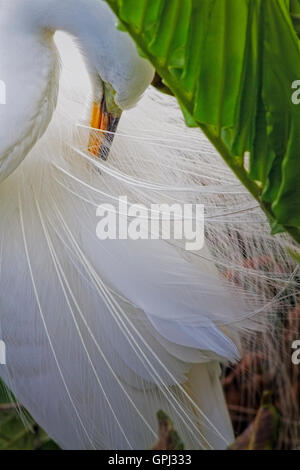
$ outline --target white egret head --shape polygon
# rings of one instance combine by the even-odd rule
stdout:
[[[6,84],[6,105],[0,105],[0,182],[8,176],[19,164],[48,127],[57,102],[59,75],[59,63],[57,51],[53,39],[54,33],[59,30],[66,31],[75,37],[84,56],[91,79],[94,93],[91,127],[105,131],[115,131],[122,110],[133,107],[152,80],[154,73],[152,66],[138,54],[135,44],[129,35],[116,29],[116,17],[103,0],[0,0],[0,79]],[[91,135],[89,150],[96,156],[107,157],[107,150],[101,150],[101,144]]]

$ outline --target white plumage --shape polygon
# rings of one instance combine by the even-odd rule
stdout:
[[[149,91],[135,110],[125,113],[108,162],[94,160],[87,152],[88,128],[84,120],[86,95],[95,91],[93,79],[91,86],[78,52],[67,37],[61,36],[59,42],[63,57],[63,74],[58,108],[48,130],[20,164],[27,152],[46,129],[56,102],[57,63],[52,39],[47,37],[44,45],[36,43],[36,38],[19,27],[22,44],[5,20],[5,13],[20,18],[13,8],[21,5],[18,0],[1,0],[0,37],[14,41],[5,56],[1,42],[1,73],[8,86],[8,105],[0,108],[0,227],[0,307],[1,337],[7,345],[7,366],[1,366],[0,373],[7,384],[33,416],[60,445],[69,449],[147,449],[157,438],[156,412],[162,409],[171,417],[187,448],[224,448],[234,439],[219,379],[219,363],[238,359],[240,345],[239,333],[260,325],[269,287],[262,288],[249,272],[240,271],[241,278],[248,283],[235,288],[221,274],[232,255],[232,270],[243,256],[235,241],[240,235],[246,243],[255,237],[261,241],[254,250],[258,255],[263,243],[269,244],[267,233],[259,235],[250,225],[246,236],[244,226],[259,217],[261,228],[265,223],[263,217],[258,216],[252,200],[233,178],[201,134],[185,130],[177,105],[170,99]],[[188,253],[179,241],[132,241],[128,240],[102,241],[96,238],[97,205],[114,201],[121,195],[127,195],[129,203],[186,202],[205,202],[208,216],[208,244],[201,252]],[[103,61],[104,74],[119,93],[119,104],[125,107],[134,103],[152,74],[148,65],[140,64],[145,73],[139,84],[135,81],[130,97],[122,79],[116,81],[114,73],[125,76],[115,61]],[[38,13],[43,0],[29,0],[33,7],[28,13]],[[31,69],[22,52],[25,47],[33,51]],[[58,6],[56,1],[46,0],[49,7],[47,21]],[[10,60],[19,64],[12,77],[9,71]],[[224,211],[229,213],[223,226],[217,223]],[[67,0],[63,0],[59,18],[63,21]],[[112,15],[100,0],[104,12],[113,24]],[[236,215],[230,204],[237,201],[240,205]],[[228,223],[237,227],[228,235]],[[115,58],[117,47],[106,56]],[[126,47],[132,51],[130,39]],[[97,0],[88,0],[92,7]]]

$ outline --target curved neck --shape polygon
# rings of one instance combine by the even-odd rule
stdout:
[[[46,32],[64,31],[74,36],[82,49],[90,70],[95,69],[95,73],[104,75],[103,79],[108,82],[114,78],[115,72],[118,68],[118,61],[122,47],[122,43],[115,25],[116,21],[113,13],[105,2],[101,0],[0,0],[0,29],[10,32],[18,31],[20,36],[26,37],[34,35],[38,37],[44,36]],[[110,75],[108,69],[115,71]],[[124,39],[128,47],[128,39]],[[109,54],[110,60],[106,60]]]
[[[99,0],[0,0],[0,21],[17,25],[23,29],[36,30],[43,28],[47,28],[55,30],[64,30],[76,35],[79,29],[83,24],[82,19],[87,18],[84,22],[88,26],[92,21],[93,16],[97,17],[99,22],[99,12],[102,18],[104,14],[112,16],[110,10],[105,1]]]
[[[116,17],[104,0],[0,0],[0,31],[3,23],[5,28],[20,32],[25,37],[33,34],[42,36],[47,32],[62,30],[74,36],[83,52],[90,72],[95,83],[100,79],[110,84],[116,92],[116,103],[123,109],[133,106],[153,79],[154,71],[149,62],[139,56],[134,42],[128,34],[120,31],[116,27]]]
[[[96,92],[102,93],[102,81],[110,84],[116,93],[114,97],[116,103],[122,110],[134,105],[151,82],[153,77],[153,68],[147,61],[139,56],[135,44],[128,34],[119,31],[116,27],[116,19],[114,14],[103,0],[0,0],[0,78],[7,83],[7,98],[11,105],[4,110],[0,110],[0,179],[16,166],[47,128],[56,100],[58,80],[55,48],[52,40],[54,31],[62,30],[74,36],[83,52]]]
[[[108,30],[115,26],[115,17],[106,3],[102,0],[29,0],[32,2],[36,2],[37,6],[36,10],[40,16],[38,23],[41,27],[57,30],[63,30],[75,36],[80,39],[88,36],[91,31],[94,35],[98,32],[99,40],[101,32],[104,28]]]

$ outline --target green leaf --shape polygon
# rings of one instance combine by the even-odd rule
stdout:
[[[291,18],[284,2],[278,2],[278,8],[270,8],[270,2],[266,2],[266,27],[264,54],[265,70],[263,85],[263,95],[267,113],[268,131],[272,148],[276,157],[276,168],[272,178],[269,182],[269,186],[274,188],[274,196],[272,200],[272,209],[278,221],[283,224],[296,227],[300,225],[300,186],[299,182],[300,172],[299,156],[300,142],[300,107],[292,103],[291,96],[291,84],[300,77],[300,46],[298,37],[293,30]],[[281,59],[282,67],[277,66]]]
[[[300,0],[106,0],[135,41],[139,49],[153,64],[166,87],[176,96],[183,111],[188,125],[199,125],[241,181],[259,202],[274,226],[284,227],[300,243],[300,166],[299,162],[300,136],[300,106],[292,103],[292,83],[300,78],[300,41],[296,32],[300,24]],[[250,154],[250,168],[246,170],[245,157]]]
[[[236,440],[229,448],[229,450],[273,450],[276,444],[279,424],[279,413],[272,403],[272,397],[271,393],[266,391],[263,395],[261,406],[253,422],[249,426]]]
[[[158,440],[157,443],[153,446],[151,450],[169,450],[167,451],[176,450],[184,450],[184,445],[179,436],[177,432],[174,428],[173,422],[170,419],[166,413],[161,410],[157,413],[157,417],[159,426]]]

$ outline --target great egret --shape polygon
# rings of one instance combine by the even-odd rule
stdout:
[[[275,270],[283,254],[279,243],[272,268],[278,275],[267,282],[253,276],[253,270],[243,267],[244,249],[257,257],[273,243],[268,235],[265,221],[248,195],[232,177],[202,135],[184,129],[178,109],[169,99],[150,92],[133,111],[125,113],[108,159],[107,146],[98,144],[97,127],[112,136],[122,110],[134,106],[153,78],[153,69],[137,52],[134,44],[127,34],[116,30],[115,18],[103,0],[0,0],[0,77],[6,85],[6,105],[0,106],[0,241],[1,337],[7,347],[7,365],[0,368],[1,377],[44,429],[63,447],[69,449],[147,449],[157,438],[156,413],[161,408],[171,417],[187,448],[225,448],[234,438],[219,378],[219,362],[235,361],[239,355],[239,333],[259,326],[274,283],[287,282],[282,271]],[[205,202],[208,215],[208,244],[200,253],[186,252],[182,243],[176,240],[99,240],[96,235],[96,209],[100,204],[115,202],[120,195],[127,195],[129,203],[186,202]],[[49,127],[56,105],[59,80],[59,58],[53,35],[58,29],[73,35],[85,59],[87,77],[79,54],[64,35],[60,40],[64,66],[58,108]],[[92,127],[83,122],[86,95],[92,94]],[[231,270],[231,280],[225,272],[226,264]]]

